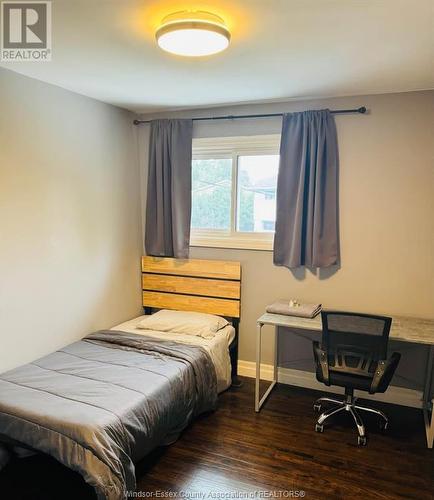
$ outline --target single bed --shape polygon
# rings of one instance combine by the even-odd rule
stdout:
[[[50,455],[64,465],[79,473],[94,490],[99,499],[119,500],[135,489],[135,463],[158,445],[171,443],[196,415],[216,408],[218,392],[227,388],[236,374],[241,271],[239,263],[214,261],[168,259],[144,257],[142,261],[143,283],[143,304],[147,317],[155,308],[213,314],[230,318],[233,324],[218,328],[209,338],[158,330],[137,328],[145,316],[138,317],[107,330],[96,332],[41,359],[0,375],[0,442],[9,453],[22,448]]]

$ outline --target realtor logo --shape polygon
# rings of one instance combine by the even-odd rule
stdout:
[[[7,62],[46,61],[51,61],[51,1],[29,1],[25,2],[5,1],[1,3],[1,47],[0,60]]]

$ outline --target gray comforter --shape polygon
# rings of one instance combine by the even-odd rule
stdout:
[[[98,332],[34,362],[0,375],[0,441],[11,447],[13,443],[49,454],[68,467],[80,473],[95,490],[99,499],[118,500],[126,496],[127,491],[134,491],[136,485],[134,464],[155,447],[173,441],[195,415],[215,408],[217,397],[217,384],[214,366],[207,352],[199,347],[152,339],[145,336],[110,330]]]

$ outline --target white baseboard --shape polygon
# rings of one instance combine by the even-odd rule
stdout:
[[[368,399],[417,408],[422,408],[422,392],[397,386],[389,386],[388,390],[384,393],[374,394],[373,395],[364,392],[354,391],[358,397]],[[327,386],[317,381],[314,373],[305,371],[278,367],[278,382],[285,384],[312,389],[324,392],[329,392],[339,394],[344,392],[343,388]],[[255,378],[256,374],[256,363],[247,361],[239,360],[238,365],[238,372],[240,376]],[[273,380],[273,365],[261,364],[261,380]]]

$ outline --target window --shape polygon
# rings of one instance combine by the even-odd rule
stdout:
[[[192,163],[192,208],[191,229],[225,230],[229,232],[231,224],[231,199],[232,177],[232,160],[227,158],[217,158],[213,159],[194,159]]]
[[[277,171],[278,173],[280,135],[230,138],[193,139],[191,245],[233,248],[245,248],[271,250],[275,224]]]
[[[279,155],[249,155],[249,156],[238,156],[238,186],[237,199],[238,203],[237,218],[237,231],[246,232],[257,232],[274,231],[276,206],[275,201]]]

